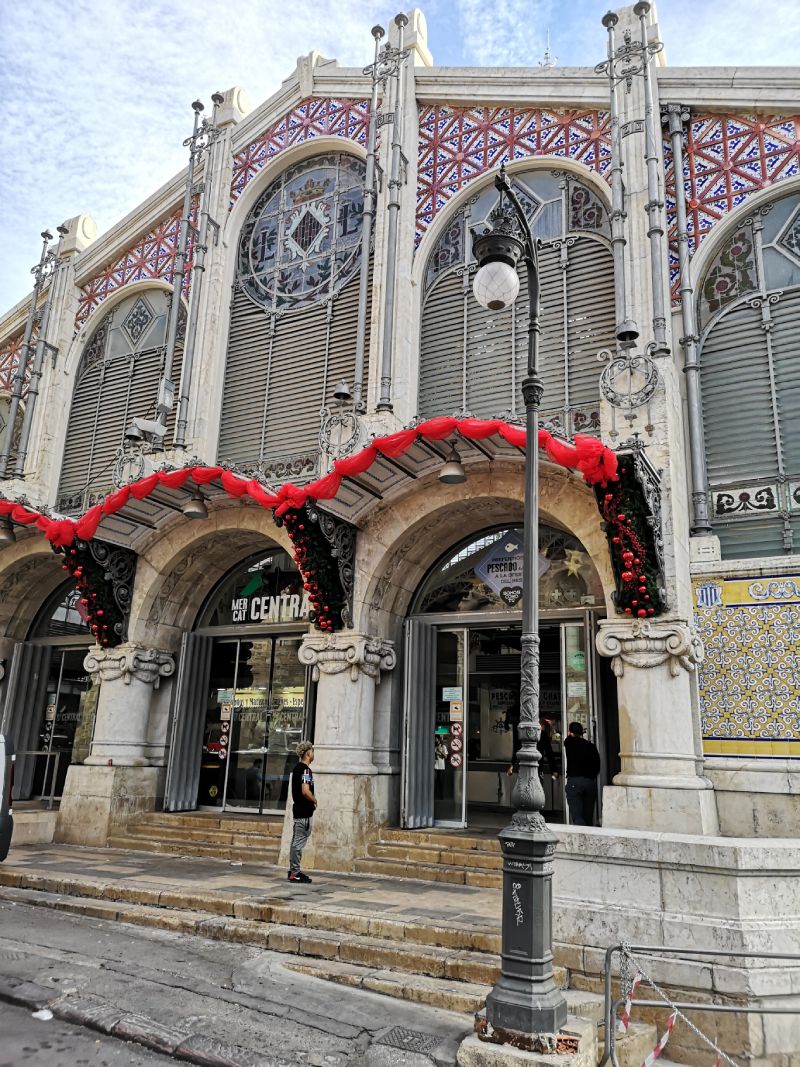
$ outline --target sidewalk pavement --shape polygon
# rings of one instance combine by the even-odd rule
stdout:
[[[31,845],[14,848],[0,867],[0,886],[35,886],[34,881],[43,880],[40,888],[59,893],[56,882],[79,883],[84,895],[178,908],[192,908],[245,918],[273,918],[267,906],[302,905],[354,918],[353,933],[367,933],[370,924],[376,932],[381,921],[473,930],[476,936],[475,948],[496,951],[500,930],[501,895],[492,889],[372,875],[313,872],[313,885],[288,883],[285,869],[269,865],[150,853],[141,853],[68,845]]]

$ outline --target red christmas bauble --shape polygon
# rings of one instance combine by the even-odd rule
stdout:
[[[617,536],[616,536],[612,538],[612,542],[615,544],[619,544],[621,539]]]
[[[633,599],[632,601],[631,599],[631,605],[635,607],[636,606],[638,606],[638,601],[637,599]]]
[[[651,607],[650,606],[647,610],[647,613],[651,615],[655,613],[654,612],[655,609]]]
[[[89,601],[87,597],[82,597],[80,603],[83,605],[88,605]]]
[[[102,609],[98,609],[97,611],[97,615],[98,617],[102,617],[104,615],[104,611]]]
[[[637,556],[633,561],[636,566],[639,566],[641,563],[641,561]]]
[[[647,613],[646,609],[640,608],[636,614],[640,617],[646,617]]]
[[[628,559],[632,560],[633,559],[633,555],[632,551],[628,550],[624,550],[622,554],[624,559],[628,560]]]
[[[613,495],[609,493],[608,493],[606,494],[605,495],[605,502],[609,502],[613,500]]]
[[[624,609],[624,613],[627,615],[631,615],[632,613],[632,609],[628,607]]]
[[[649,595],[645,595],[644,598],[644,600],[648,601],[650,600],[650,596]]]
[[[619,513],[617,516],[617,520],[620,522],[625,522],[626,520],[626,515],[623,513]]]
[[[633,578],[633,572],[629,571],[630,570],[626,570],[622,572],[621,577],[624,582],[630,582]]]
[[[638,591],[643,594],[646,593],[646,586],[642,585],[643,586],[640,586]]]
[[[647,577],[643,574],[639,574],[638,579],[641,582],[645,582]]]

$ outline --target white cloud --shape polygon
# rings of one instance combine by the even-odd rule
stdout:
[[[464,62],[480,66],[535,66],[544,54],[548,28],[552,21],[554,4],[551,0],[456,0],[460,35],[463,43]]]

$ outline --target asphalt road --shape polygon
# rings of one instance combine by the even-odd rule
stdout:
[[[230,1050],[230,1062],[267,1067],[382,1067],[421,1067],[425,1064],[454,1064],[458,1041],[470,1030],[469,1018],[312,978],[287,969],[292,957],[247,946],[75,915],[0,899],[0,983],[29,982],[61,994],[65,1004],[86,1005],[102,1014],[127,1013],[135,1030],[148,1034],[187,1034],[198,1049],[206,1042]],[[45,1023],[32,1018],[30,1011],[0,1003],[0,1065],[57,1067],[82,1063],[130,1065],[168,1063],[172,1057],[54,1019]],[[435,1049],[424,1055],[402,1052],[383,1041],[394,1027],[440,1039]]]

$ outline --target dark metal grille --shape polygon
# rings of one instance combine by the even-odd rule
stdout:
[[[436,1035],[400,1026],[396,1026],[376,1039],[375,1043],[405,1051],[424,1053],[429,1052],[439,1044],[441,1039]]]

